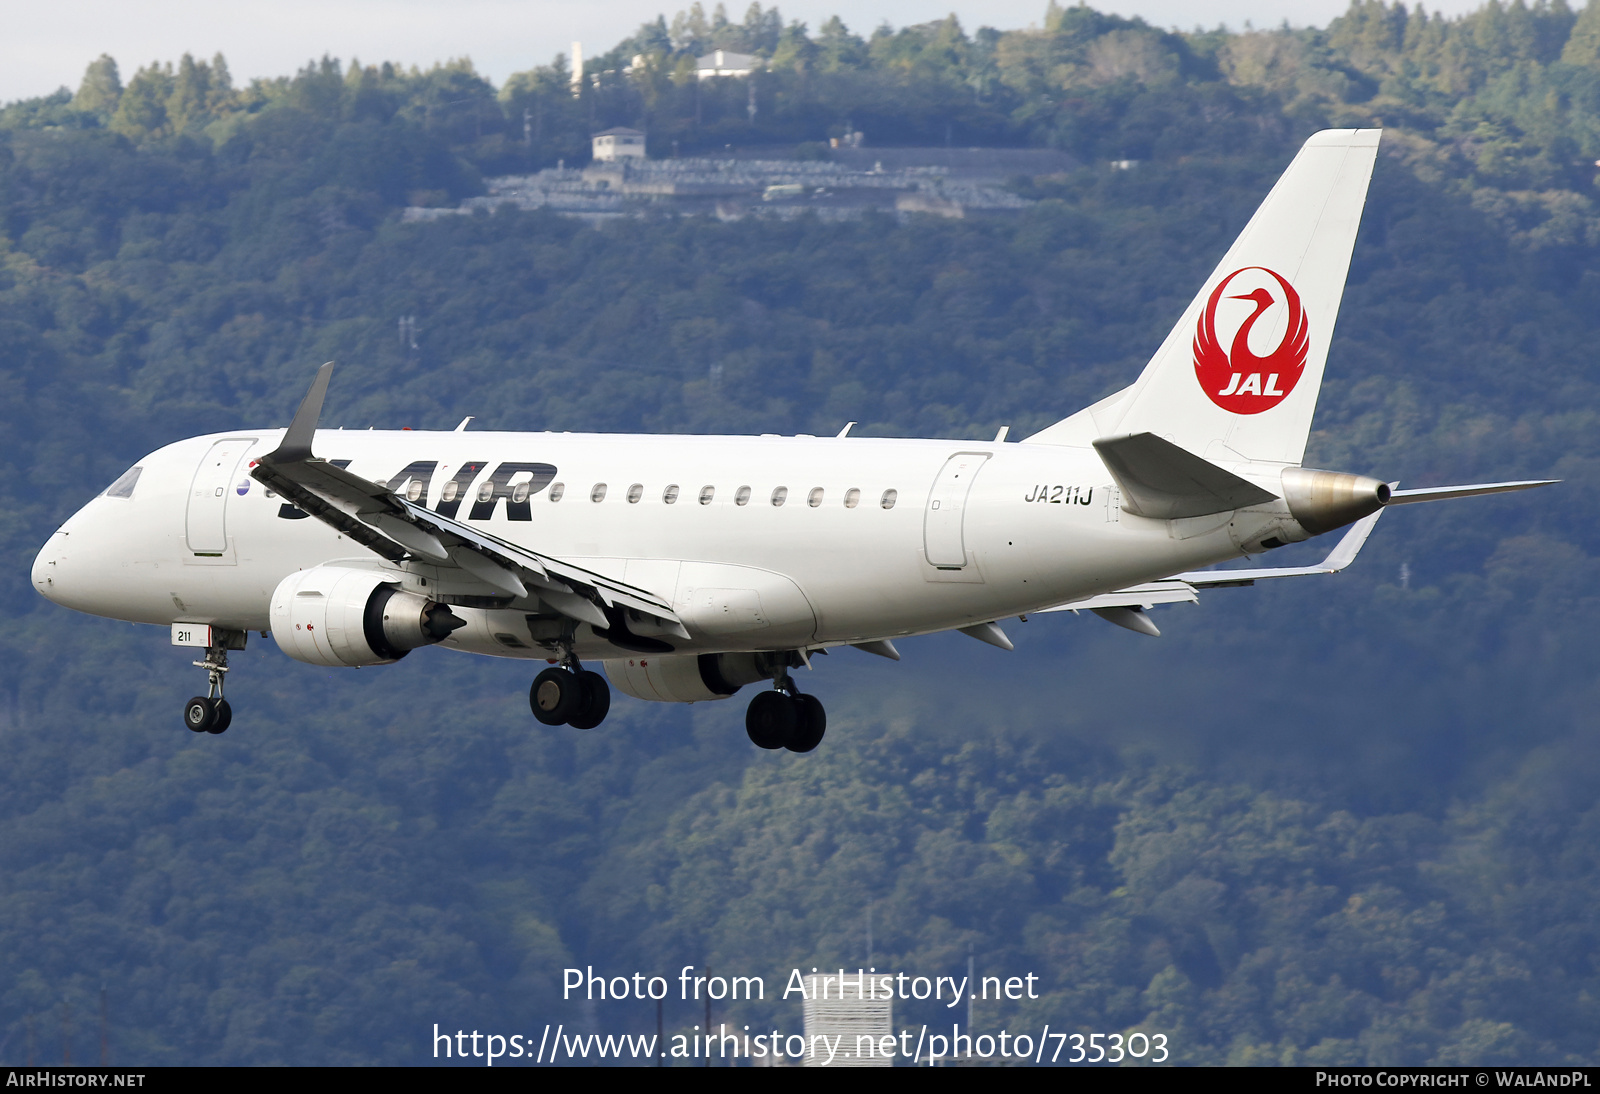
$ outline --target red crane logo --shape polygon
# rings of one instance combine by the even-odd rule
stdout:
[[[1258,414],[1275,406],[1292,391],[1302,375],[1309,348],[1308,320],[1297,291],[1282,276],[1264,267],[1244,267],[1226,276],[1212,291],[1198,324],[1193,349],[1196,378],[1208,397],[1218,406],[1235,414]],[[1252,292],[1226,297],[1254,303],[1254,310],[1237,326],[1228,349],[1224,350],[1216,328],[1216,311],[1230,283],[1252,270],[1268,275],[1280,291],[1259,285]],[[1283,337],[1274,351],[1257,356],[1250,348],[1250,335],[1258,320],[1280,303],[1287,313]],[[1283,312],[1270,316],[1275,320],[1283,316]]]

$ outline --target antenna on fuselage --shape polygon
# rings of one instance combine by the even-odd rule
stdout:
[[[852,421],[846,424],[836,436],[836,439],[841,438],[845,438],[857,423],[858,422]]]
[[[466,416],[455,428],[454,432],[464,432],[467,426],[474,418],[474,416]]]

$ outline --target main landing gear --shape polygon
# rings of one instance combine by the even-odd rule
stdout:
[[[600,673],[582,669],[575,657],[568,654],[559,665],[545,669],[537,675],[530,690],[530,705],[535,718],[543,724],[553,726],[566,724],[582,730],[594,729],[603,721],[609,712],[610,690],[607,681]]]
[[[208,695],[191,697],[184,706],[184,723],[193,732],[224,733],[231,723],[231,706],[222,695],[224,678],[228,671],[226,646],[207,647],[206,659],[192,663],[208,672]]]
[[[797,753],[810,752],[820,744],[826,731],[826,714],[822,703],[813,695],[801,693],[785,673],[775,681],[774,689],[757,694],[747,709],[746,726],[749,739],[760,748],[771,750],[784,748]]]

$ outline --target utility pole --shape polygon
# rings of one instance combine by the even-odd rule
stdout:
[[[867,928],[866,932],[867,950],[867,963],[870,968],[874,967],[873,953],[874,949],[873,926],[873,907],[870,902],[867,907]]]
[[[967,1021],[969,1035],[972,1031],[973,1013],[973,992],[976,985],[973,943],[969,942],[969,951],[967,977]]]

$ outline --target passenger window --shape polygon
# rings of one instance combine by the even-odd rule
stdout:
[[[851,488],[845,493],[844,504],[846,508],[853,509],[859,505],[861,491],[857,488]]]
[[[748,486],[742,486],[738,488],[735,497],[735,504],[738,506],[744,506],[748,504],[751,496],[751,488]]]
[[[441,491],[440,500],[441,503],[446,503],[454,501],[457,497],[460,489],[460,484],[454,480],[450,480],[444,484]]]
[[[141,467],[136,466],[127,471],[104,491],[106,497],[131,498],[136,485],[142,471]]]
[[[891,509],[895,506],[898,494],[896,489],[888,489],[883,494],[880,503],[881,507],[886,510]]]
[[[564,483],[556,482],[551,485],[548,490],[548,497],[551,502],[559,502],[564,495]]]
[[[664,489],[663,496],[663,502],[669,505],[674,504],[679,497],[680,489],[677,484],[671,484]]]
[[[782,486],[775,488],[771,496],[771,504],[775,507],[781,507],[786,501],[788,492],[786,487]]]
[[[530,484],[527,482],[521,482],[512,487],[510,497],[511,501],[518,504],[526,502],[528,498],[530,490]]]
[[[715,494],[715,490],[714,486],[708,485],[701,488],[698,500],[701,505],[709,505],[712,501]]]
[[[603,483],[597,483],[592,487],[590,496],[592,502],[599,503],[603,501],[607,492],[607,484]]]
[[[629,504],[636,504],[641,500],[643,492],[643,486],[639,483],[631,484],[627,491],[626,499]]]
[[[820,487],[811,489],[807,500],[808,506],[814,508],[818,507],[822,504],[824,496],[824,489]]]
[[[492,501],[494,493],[494,485],[492,481],[486,481],[480,485],[477,494],[477,501],[481,503],[486,503]]]
[[[407,486],[405,496],[407,500],[415,503],[421,498],[423,489],[423,481],[413,477]]]

